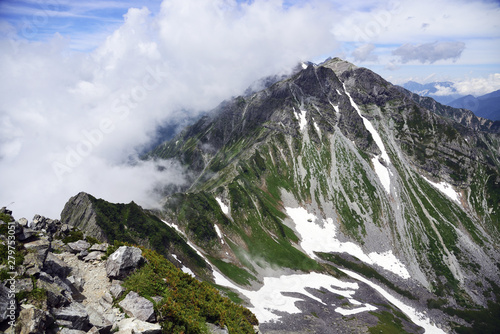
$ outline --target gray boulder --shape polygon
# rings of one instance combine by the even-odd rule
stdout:
[[[154,324],[143,321],[133,318],[126,318],[114,324],[113,329],[117,328],[120,330],[115,334],[127,334],[131,333],[140,334],[158,334],[162,333],[160,324]]]
[[[100,313],[91,306],[89,304],[87,307],[86,305],[86,310],[89,316],[89,320],[90,324],[100,330],[98,331],[100,332],[105,332],[109,333],[111,329],[113,324],[108,320]]]
[[[87,250],[90,246],[90,245],[87,241],[83,240],[77,240],[79,241],[69,243],[67,244],[69,247],[71,252],[75,254],[77,254]]]
[[[106,263],[106,268],[107,276],[112,279],[122,279],[129,275],[133,271],[140,265],[145,261],[142,255],[142,251],[138,248],[135,247],[121,246],[115,252],[111,254]]]
[[[154,322],[156,318],[155,316],[153,303],[145,298],[140,296],[136,292],[132,291],[127,294],[127,296],[119,304],[128,316],[134,317],[140,320],[148,322]]]
[[[100,261],[104,255],[104,253],[100,251],[92,251],[86,255],[83,259],[85,262],[94,261]]]
[[[109,246],[109,244],[107,243],[103,243],[97,244],[98,243],[94,244],[90,247],[89,251],[95,251],[106,252]]]
[[[36,235],[38,232],[28,227],[22,227],[20,232],[17,236],[17,239],[21,241],[24,241]]]
[[[89,316],[85,308],[81,304],[77,303],[71,303],[69,306],[53,310],[53,313],[57,321],[61,320],[66,326],[68,321],[72,324],[68,327],[71,329],[74,329],[86,331],[90,329],[89,322]]]

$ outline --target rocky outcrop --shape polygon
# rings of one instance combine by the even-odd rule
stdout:
[[[97,215],[93,204],[88,194],[83,192],[81,192],[70,199],[66,204],[61,214],[61,220],[63,223],[86,232],[89,235],[103,242],[108,242],[106,235],[97,223]]]

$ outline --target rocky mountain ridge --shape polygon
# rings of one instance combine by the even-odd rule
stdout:
[[[89,233],[76,229],[58,220],[49,219],[37,215],[30,224],[25,218],[15,221],[10,211],[3,208],[0,222],[2,246],[6,246],[9,235],[15,236],[15,264],[2,265],[2,282],[0,286],[0,293],[2,297],[0,304],[0,329],[6,333],[69,333],[73,334],[86,333],[135,333],[152,334],[165,332],[167,326],[164,318],[161,314],[162,296],[144,298],[130,288],[130,284],[123,283],[152,259],[143,257],[143,249],[129,246],[111,246],[106,243],[101,243],[89,234],[95,232],[96,228],[89,228]],[[217,325],[206,322],[202,327],[208,333],[228,333],[227,325]],[[185,327],[180,326],[174,331],[186,331]]]

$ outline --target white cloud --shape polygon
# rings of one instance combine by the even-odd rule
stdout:
[[[0,82],[0,124],[2,128],[0,135],[0,206],[15,202],[11,207],[16,217],[26,216],[29,220],[36,212],[56,219],[68,198],[83,190],[112,201],[127,202],[133,200],[147,206],[155,204],[152,189],[183,181],[182,170],[175,166],[159,172],[154,163],[137,163],[138,148],[150,142],[158,125],[168,121],[197,115],[200,111],[212,108],[225,98],[242,93],[251,83],[263,76],[285,71],[299,62],[330,51],[335,42],[329,31],[331,20],[324,8],[316,4],[296,5],[286,8],[278,1],[258,1],[242,4],[230,1],[165,0],[158,14],[153,16],[147,8],[129,10],[122,25],[107,37],[103,43],[90,53],[70,52],[71,39],[57,34],[48,42],[31,42],[9,39],[0,39],[0,71],[2,75]],[[11,31],[12,27],[4,24],[2,29]],[[128,165],[128,161],[136,161],[135,166]]]
[[[444,60],[451,59],[455,60],[459,58],[465,48],[465,43],[461,42],[435,42],[431,43],[428,43],[416,45],[404,44],[392,52],[393,55],[400,57],[402,62],[405,63],[415,60],[424,63],[433,63],[439,60]]]
[[[487,77],[479,78],[472,78],[461,81],[456,82],[454,86],[459,94],[464,95],[471,95],[478,96],[486,94],[500,89],[500,73],[494,73]]]

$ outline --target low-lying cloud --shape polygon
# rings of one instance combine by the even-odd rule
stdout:
[[[392,52],[393,55],[400,57],[402,63],[407,63],[411,61],[417,61],[421,63],[433,63],[440,60],[445,60],[449,59],[456,60],[460,57],[465,48],[465,43],[461,42],[432,42],[434,43],[418,44],[419,45],[404,44]]]
[[[254,1],[250,3],[224,1],[164,0],[158,14],[152,15],[147,8],[130,8],[125,16],[123,24],[92,52],[84,53],[72,52],[69,48],[71,39],[56,33],[49,42],[31,42],[10,38],[0,39],[0,73],[0,99],[0,207],[15,202],[10,206],[16,217],[32,217],[37,213],[57,219],[68,198],[83,190],[111,201],[126,202],[133,200],[145,206],[154,206],[157,199],[153,194],[155,189],[182,183],[184,170],[177,165],[154,162],[140,162],[137,157],[142,148],[156,138],[155,130],[160,125],[196,116],[202,111],[211,109],[224,99],[240,94],[254,81],[264,76],[284,72],[303,60],[308,60],[331,51],[335,41],[330,33],[331,19],[320,5],[309,4],[284,7],[279,1]]]

